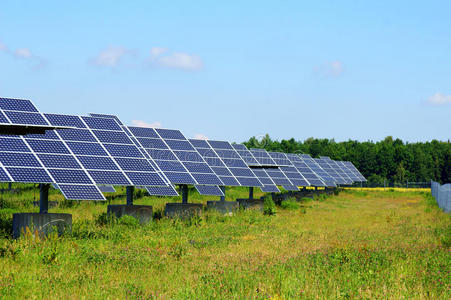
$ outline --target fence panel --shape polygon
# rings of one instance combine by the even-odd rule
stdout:
[[[432,181],[431,184],[431,192],[432,196],[436,199],[437,202],[439,207],[446,212],[450,212],[451,210],[451,184],[440,185],[439,183]]]

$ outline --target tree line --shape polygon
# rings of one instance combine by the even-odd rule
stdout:
[[[384,180],[396,183],[414,182],[437,181],[443,183],[451,183],[451,144],[449,140],[446,142],[434,140],[427,142],[410,143],[388,136],[384,140],[376,142],[371,141],[361,142],[352,140],[337,142],[333,139],[323,139],[309,138],[304,141],[297,141],[293,138],[279,141],[271,139],[268,134],[262,138],[252,137],[243,144],[250,148],[263,148],[269,151],[273,151],[289,153],[304,153],[309,154],[313,157],[328,156],[335,160],[351,161],[367,179],[370,183],[383,184]]]

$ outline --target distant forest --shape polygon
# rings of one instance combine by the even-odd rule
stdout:
[[[433,180],[443,183],[451,183],[451,145],[449,140],[445,142],[439,141],[408,143],[390,136],[381,141],[375,142],[371,141],[363,142],[351,140],[343,142],[337,142],[332,139],[320,139],[310,138],[304,141],[297,141],[293,138],[288,140],[273,140],[267,135],[260,139],[253,137],[243,143],[249,148],[263,148],[269,151],[274,151],[290,153],[307,153],[313,157],[328,156],[335,160],[351,161],[367,179],[370,183],[383,184],[385,180],[396,183],[403,183],[407,181],[418,182]]]

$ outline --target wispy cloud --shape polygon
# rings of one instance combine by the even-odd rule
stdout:
[[[206,135],[199,133],[198,133],[194,135],[194,139],[207,140],[208,140],[208,137]]]
[[[112,68],[116,67],[123,61],[124,57],[130,54],[132,54],[133,51],[124,47],[120,46],[111,46],[101,51],[95,58],[90,61],[91,64],[102,67],[112,67]]]
[[[10,50],[10,49],[7,45],[0,41],[0,52],[7,53],[5,54],[9,55],[14,58],[19,59],[26,61],[28,61],[32,69],[36,70],[44,67],[47,65],[47,61],[41,57],[33,54],[31,50],[28,48],[18,48],[15,50]]]
[[[159,47],[153,47],[150,52],[150,59],[151,65],[162,68],[166,68],[182,70],[189,71],[197,71],[203,69],[203,61],[199,56],[182,52],[175,52],[169,53],[169,50],[167,48]]]
[[[132,120],[133,127],[134,126],[140,127],[155,128],[160,128],[161,126],[161,122],[155,121],[157,122],[150,123],[144,122],[146,121],[138,120]]]
[[[434,95],[427,99],[427,101],[429,104],[438,105],[451,104],[451,95],[444,95],[440,93],[435,93]]]
[[[342,75],[344,71],[343,63],[342,62],[338,60],[333,60],[335,61],[330,61],[322,64],[318,66],[315,68],[315,72],[320,75],[326,77],[338,77]]]

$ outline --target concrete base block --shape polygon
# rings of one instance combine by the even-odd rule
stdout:
[[[46,236],[52,232],[55,228],[60,236],[62,234],[66,231],[71,231],[72,225],[72,214],[56,213],[17,213],[13,215],[13,238],[19,238],[24,232],[31,231],[33,235],[37,233],[41,236]]]
[[[245,209],[250,209],[259,210],[263,211],[264,207],[264,200],[262,199],[237,199],[237,203],[238,201],[240,206],[241,207]]]
[[[203,210],[203,205],[199,203],[167,203],[165,207],[165,212],[164,212],[166,217],[175,218],[188,218],[201,215]]]
[[[152,219],[153,215],[153,210],[152,206],[144,205],[108,205],[107,209],[107,213],[113,214],[118,218],[119,218],[125,215],[134,217],[134,218],[138,219],[141,224],[145,224],[149,223]]]
[[[215,210],[223,214],[231,214],[235,211],[239,209],[239,203],[236,201],[207,201],[207,209],[210,210]]]

